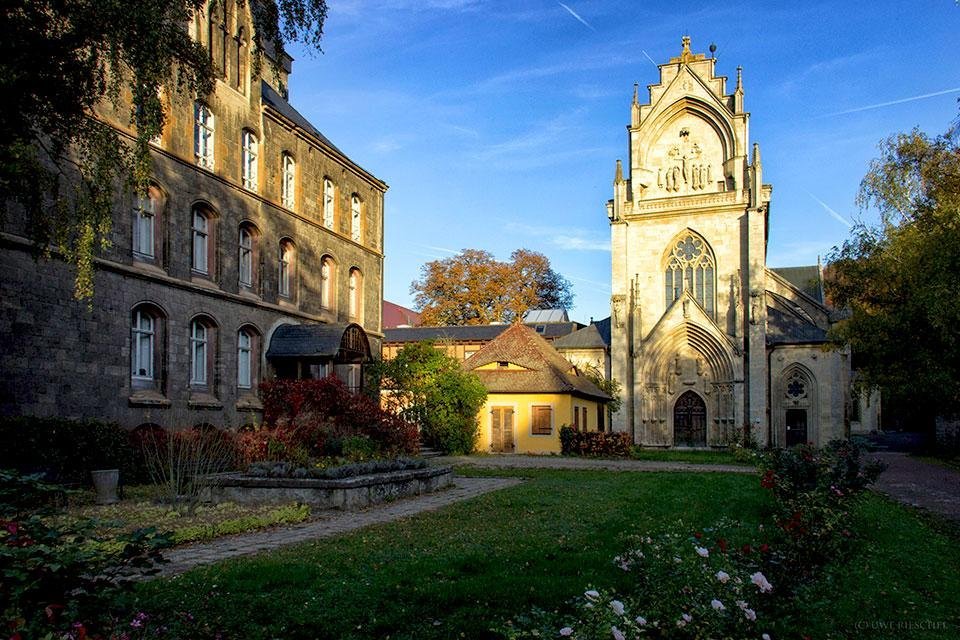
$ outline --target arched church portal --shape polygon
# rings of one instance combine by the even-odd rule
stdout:
[[[686,391],[679,397],[674,406],[674,446],[700,447],[706,445],[706,406],[704,400],[696,393],[692,391]]]

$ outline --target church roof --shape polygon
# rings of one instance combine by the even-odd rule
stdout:
[[[808,266],[787,267],[769,268],[818,303],[824,304],[822,285],[820,274],[820,269],[818,265],[810,265]]]
[[[465,363],[465,368],[479,376],[489,393],[566,393],[606,401],[612,399],[585,377],[579,374],[578,370],[532,329],[522,324],[514,324],[482,348]],[[482,366],[505,361],[524,369],[477,369]]]
[[[799,344],[824,343],[828,342],[826,331],[796,311],[782,308],[778,306],[767,306],[767,343],[771,345],[786,344]]]

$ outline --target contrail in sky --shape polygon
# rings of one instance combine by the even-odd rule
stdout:
[[[641,51],[644,55],[654,66],[658,66],[657,64],[645,50],[641,49]]]
[[[852,228],[853,224],[837,212],[824,202],[812,194],[808,192],[811,197],[822,206],[825,211],[831,216],[849,228]]]
[[[597,31],[592,25],[585,20],[572,9],[567,5],[561,2],[557,3],[568,12],[568,13],[585,26],[594,31]]]
[[[848,114],[890,106],[910,102],[929,98],[948,94],[960,92],[960,87],[929,93],[906,98],[874,104],[826,114],[820,117],[827,117]]]

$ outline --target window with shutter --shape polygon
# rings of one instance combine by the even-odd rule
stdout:
[[[548,406],[531,406],[532,422],[532,435],[550,435],[552,432],[552,407]]]

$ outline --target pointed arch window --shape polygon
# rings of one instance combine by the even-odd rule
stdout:
[[[333,229],[334,225],[334,206],[335,202],[334,185],[330,178],[325,178],[323,185],[323,226],[328,229]]]
[[[712,251],[705,241],[696,234],[689,232],[680,236],[669,248],[665,270],[665,300],[667,308],[685,292],[689,292],[712,318],[715,312],[715,286],[716,264]]]
[[[324,256],[321,261],[321,307],[325,309],[334,309],[335,276],[336,265],[330,256]]]
[[[358,195],[354,194],[351,198],[351,239],[356,242],[361,242],[362,238],[362,204]]]
[[[256,192],[258,188],[258,140],[255,134],[249,130],[244,130],[242,134],[242,164],[241,169],[243,185],[245,189]]]
[[[209,169],[213,169],[214,163],[214,141],[215,123],[214,116],[209,107],[203,103],[197,102],[194,109],[195,119],[195,156],[197,165]]]
[[[295,206],[296,172],[296,164],[292,155],[288,153],[282,153],[282,160],[281,187],[281,195],[282,205],[289,210],[293,210]]]

